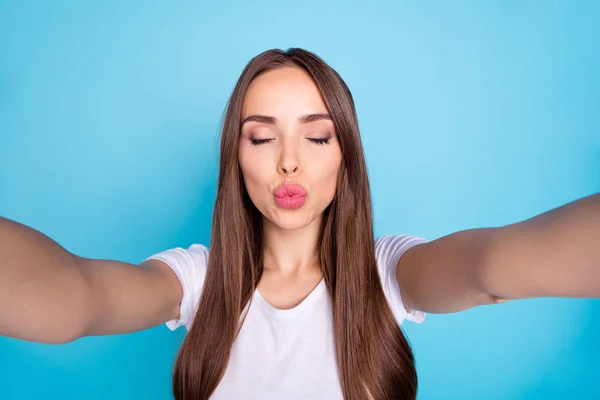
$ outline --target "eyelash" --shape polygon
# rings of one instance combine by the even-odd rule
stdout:
[[[329,144],[330,138],[316,138],[312,139],[312,138],[308,140],[310,140],[315,143],[320,145]]]
[[[309,140],[316,144],[322,145],[329,144],[330,138],[309,138]],[[274,139],[250,139],[252,145],[258,145],[272,141]]]

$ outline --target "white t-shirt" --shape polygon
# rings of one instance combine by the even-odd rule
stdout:
[[[254,293],[244,323],[234,344],[225,374],[211,398],[216,400],[257,399],[263,400],[286,399],[290,400],[301,399],[343,399],[337,368],[334,337],[331,300],[326,289],[325,281],[321,280],[312,292],[298,305],[291,309],[284,310],[275,308],[266,301],[257,289]],[[194,244],[187,249],[177,248],[164,251],[148,258],[162,261],[170,266],[180,279],[183,289],[183,297],[180,310],[180,318],[165,323],[172,331],[183,325],[189,330],[201,295],[206,273],[209,250],[204,245]],[[375,240],[375,254],[385,296],[399,325],[405,320],[421,323],[426,315],[422,312],[405,310],[396,278],[396,265],[402,254],[411,247],[426,242],[422,238],[405,235],[386,235]]]

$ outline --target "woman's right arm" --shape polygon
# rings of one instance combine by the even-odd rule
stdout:
[[[66,343],[83,336],[103,335],[133,332],[158,325],[179,316],[179,305],[183,295],[181,284],[173,271],[161,261],[149,260],[137,265],[114,261],[82,258],[69,252],[47,236],[25,225],[0,217],[0,335],[42,343]]]

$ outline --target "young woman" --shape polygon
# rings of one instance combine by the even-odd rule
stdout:
[[[300,49],[266,51],[249,61],[229,100],[222,133],[220,167],[210,250],[203,245],[171,249],[153,256],[136,266],[116,261],[88,259],[71,254],[42,233],[13,221],[0,218],[0,334],[31,341],[62,344],[83,336],[132,332],[166,322],[171,330],[183,325],[189,330],[174,367],[173,388],[176,399],[414,399],[418,388],[413,355],[400,327],[404,320],[422,322],[425,312],[450,313],[481,305],[536,296],[600,297],[600,195],[590,196],[509,227],[466,230],[430,242],[408,235],[373,237],[369,183],[352,95],[340,76],[316,55]]]

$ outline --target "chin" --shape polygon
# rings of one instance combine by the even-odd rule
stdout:
[[[299,209],[295,210],[286,210],[277,208],[269,215],[268,219],[270,223],[281,229],[290,230],[295,230],[304,228],[314,222],[317,218],[312,215],[306,210]]]

